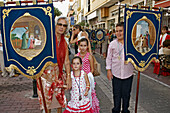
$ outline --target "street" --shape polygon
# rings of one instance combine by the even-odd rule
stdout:
[[[39,102],[37,98],[32,98],[33,92],[32,87],[32,80],[21,75],[17,77],[8,78],[10,77],[0,77],[0,112],[3,113],[42,113],[39,109]],[[151,64],[149,68],[145,71],[141,72],[140,81],[139,95],[138,108],[138,113],[169,113],[170,109],[170,87],[169,83],[170,79],[170,76],[165,76],[167,77],[162,76],[158,77],[157,75],[153,74],[153,64]],[[106,78],[105,60],[103,57],[96,53],[94,55],[96,59],[101,65],[101,70],[102,72],[100,76],[95,77],[96,87],[96,93],[98,98],[100,102],[100,109],[101,107],[100,113],[111,113],[111,110],[113,106],[112,91],[112,89],[111,82]],[[129,108],[131,112],[132,113],[134,113],[135,109],[136,89],[137,76],[134,76],[133,81],[132,93],[130,102],[130,106]],[[68,100],[70,99],[69,96],[69,91],[66,91]],[[57,112],[55,108],[52,112],[53,113]],[[70,57],[71,58],[73,57],[73,53]]]

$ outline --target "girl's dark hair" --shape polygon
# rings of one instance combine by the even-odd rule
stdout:
[[[77,24],[72,27],[75,27],[76,29],[80,29],[78,30],[83,31],[80,25]]]
[[[87,44],[88,47],[88,40],[86,38],[82,38],[79,42],[78,40],[78,45],[80,45],[80,43],[85,41]]]
[[[75,56],[74,58],[73,56],[72,62],[72,64],[74,59],[79,59],[79,60],[82,65],[82,60],[79,56]]]

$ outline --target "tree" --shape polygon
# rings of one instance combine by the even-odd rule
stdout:
[[[85,26],[85,21],[83,20],[84,21],[77,23],[80,24],[78,25]]]
[[[59,9],[54,7],[54,17],[59,16],[63,13],[60,11],[59,10]]]
[[[17,34],[11,34],[11,38],[12,40],[19,39],[16,35]]]

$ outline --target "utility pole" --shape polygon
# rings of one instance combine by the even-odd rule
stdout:
[[[119,6],[118,19],[118,23],[120,23],[120,14],[121,4],[120,0],[118,2]]]

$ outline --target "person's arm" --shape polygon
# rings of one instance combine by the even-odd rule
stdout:
[[[111,44],[112,44],[111,42],[108,48],[108,51],[106,60],[106,64],[107,76],[108,80],[114,79],[113,78],[113,76],[111,71],[112,63],[112,58],[113,52],[112,54]]]
[[[90,84],[87,74],[85,72],[84,79],[85,77],[86,86],[86,90],[84,96],[87,96],[88,94],[88,92],[90,88]]]
[[[74,40],[75,34],[73,30],[72,31],[72,36],[71,37],[70,44],[76,43],[78,39],[79,38],[75,38]]]
[[[66,45],[66,55],[64,65],[65,65],[66,73],[66,78],[67,76],[66,80],[67,88],[70,89],[71,89],[72,84],[71,83],[70,67],[70,62],[69,57],[67,43]]]
[[[82,32],[82,36],[86,36],[85,37],[88,41],[88,48],[91,55],[92,53],[90,41],[88,37],[88,34],[86,32]]]
[[[94,61],[92,55],[89,55],[90,66],[91,72],[92,74],[94,71]]]

